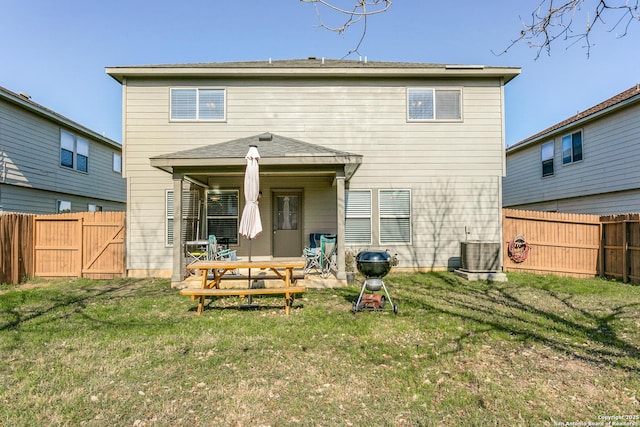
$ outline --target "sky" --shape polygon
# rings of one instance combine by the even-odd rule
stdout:
[[[453,1],[427,0],[395,0],[387,12],[369,18],[365,37],[356,54],[346,55],[356,47],[362,34],[362,27],[352,27],[341,35],[319,28],[315,7],[297,0],[115,0],[103,1],[81,0],[0,0],[0,85],[14,92],[26,92],[36,102],[118,142],[122,142],[122,87],[105,73],[105,67],[114,66],[293,59],[315,57],[356,59],[366,56],[368,61],[392,61],[522,67],[522,73],[505,86],[505,144],[509,146],[640,83],[640,22],[634,22],[624,38],[611,31],[613,20],[594,33],[589,56],[582,42],[570,45],[562,41],[552,46],[551,56],[543,53],[536,59],[538,51],[524,43],[518,44],[502,55],[494,54],[504,50],[522,29],[522,20],[529,17],[540,0],[461,0]],[[329,11],[321,9],[323,19],[329,23],[339,23]],[[335,0],[342,4],[354,1]]]

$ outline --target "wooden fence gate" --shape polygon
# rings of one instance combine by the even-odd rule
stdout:
[[[640,283],[640,214],[624,214],[622,215],[614,215],[601,217],[603,229],[602,246],[602,275],[621,280],[625,282]]]
[[[551,274],[576,277],[596,277],[601,271],[601,224],[599,215],[559,213],[503,209],[503,237],[505,241],[503,260],[503,271],[523,271],[541,274]],[[529,249],[526,259],[514,261],[513,257],[509,257],[509,244],[519,236],[523,237]]]
[[[0,283],[4,283],[17,284],[26,279],[33,276],[34,271],[33,248],[34,214],[12,213],[0,213]]]
[[[126,276],[125,250],[125,212],[84,212],[76,213],[49,215],[39,215],[35,217],[34,237],[35,276],[44,277],[81,277],[93,279],[108,279]]]

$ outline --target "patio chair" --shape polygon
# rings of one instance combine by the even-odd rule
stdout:
[[[319,241],[322,234],[320,233],[310,233],[309,237],[310,241],[310,245],[303,249],[303,257],[305,260],[305,266],[303,270],[303,274],[307,274],[312,271],[320,273],[322,272],[322,255]]]
[[[218,243],[215,235],[209,235],[208,242],[208,253],[207,260],[228,260],[233,261],[237,260],[237,252],[238,251],[220,247]],[[235,275],[240,273],[237,269],[230,272],[230,273]]]
[[[186,263],[189,264],[198,261],[207,259],[208,254],[208,250],[206,241],[195,240],[185,242],[184,247],[184,252]]]
[[[337,271],[336,259],[337,245],[337,237],[335,234],[327,235],[320,236],[321,248],[321,257],[322,277],[326,279],[329,277],[332,271]]]
[[[209,235],[208,243],[208,253],[207,260],[237,260],[237,251],[226,248],[220,248],[215,235]]]

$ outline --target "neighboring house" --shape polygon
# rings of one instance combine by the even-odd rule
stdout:
[[[124,211],[126,207],[126,185],[121,173],[122,149],[121,145],[67,118],[32,101],[28,95],[14,93],[0,86],[0,212],[45,213],[95,211]]]
[[[249,242],[238,235],[238,223],[244,204],[243,177],[249,145],[257,145],[260,153],[261,197],[259,204],[264,232],[252,242],[252,257],[300,257],[311,232],[338,233],[338,278],[344,278],[344,250],[369,248],[386,249],[399,255],[400,267],[421,270],[458,267],[460,241],[475,239],[496,242],[501,240],[501,187],[504,170],[504,85],[520,73],[520,68],[312,59],[298,60],[108,67],[105,71],[123,85],[124,173],[128,181],[127,226],[127,262],[131,276],[171,276],[174,283],[183,279],[182,245],[186,241],[213,234],[228,241],[240,256],[248,256]],[[183,221],[174,221],[182,213]]]
[[[597,105],[507,148],[506,152],[507,172],[503,185],[503,206],[511,208],[570,213],[586,213],[603,215],[636,212],[640,212],[640,105],[640,88],[639,84]]]

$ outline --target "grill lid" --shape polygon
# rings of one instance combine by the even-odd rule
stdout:
[[[390,257],[391,257],[389,253],[385,251],[363,251],[358,254],[356,258],[357,262],[374,263],[385,262],[389,262]]]

